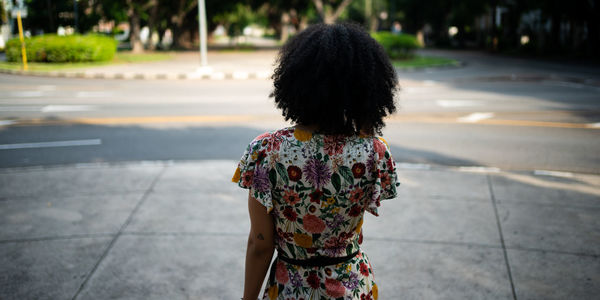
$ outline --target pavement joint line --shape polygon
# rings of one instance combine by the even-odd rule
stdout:
[[[130,231],[126,231],[121,235],[136,236],[247,236],[247,233],[223,232],[146,232]]]
[[[490,174],[487,174],[486,176],[488,188],[489,189],[490,197],[494,212],[497,226],[505,263],[507,270],[507,274],[509,279],[512,295],[514,300],[517,300],[517,297],[511,269],[509,261],[505,242],[499,215],[497,207],[495,195]]]
[[[557,250],[551,250],[535,248],[524,247],[514,246],[510,246],[506,249],[521,251],[535,252],[546,253],[559,254],[577,256],[596,258],[600,258],[600,254],[586,253],[580,252],[576,252]]]
[[[153,180],[140,199],[118,231],[105,249],[100,257],[91,270],[87,275],[72,298],[72,300],[76,300],[98,268],[99,266],[104,260],[119,238],[123,233],[125,228],[129,225],[132,219],[134,214],[138,211],[141,206],[153,191],[154,187],[165,172],[168,166],[163,166],[163,167]]]
[[[29,238],[12,239],[0,240],[0,244],[13,243],[41,242],[43,241],[64,240],[78,239],[95,238],[110,237],[114,237],[115,233],[90,233],[88,234],[79,234],[60,236],[37,237]]]
[[[438,241],[434,240],[414,239],[392,238],[370,237],[364,237],[365,241],[373,240],[374,241],[399,242],[403,243],[422,244],[433,244],[446,245],[459,246],[476,247],[485,248],[502,249],[501,245],[486,244],[466,242]],[[558,250],[554,250],[535,248],[512,246],[507,246],[506,249],[511,250],[516,250],[532,252],[550,253],[557,254],[561,254],[577,256],[591,257],[596,258],[600,258],[600,254],[596,254],[579,252],[575,252]]]
[[[503,205],[516,205],[542,207],[567,208],[580,209],[596,209],[596,210],[600,209],[600,204],[596,205],[564,204],[547,203],[541,202],[528,202],[521,200],[497,200],[498,204]]]
[[[426,244],[430,245],[434,244],[439,245],[446,245],[468,247],[493,248],[500,249],[501,245],[485,244],[465,242],[442,241],[419,239],[413,239],[393,238],[371,237],[366,237],[365,235],[364,240],[366,241],[371,240],[375,241],[396,242],[416,244]],[[366,223],[365,226],[369,226]]]

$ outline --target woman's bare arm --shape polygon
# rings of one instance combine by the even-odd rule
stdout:
[[[274,226],[272,216],[268,214],[266,208],[258,201],[249,194],[248,201],[248,205],[251,224],[246,253],[244,292],[243,300],[253,300],[257,299],[274,252]]]

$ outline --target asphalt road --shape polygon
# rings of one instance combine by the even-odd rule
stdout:
[[[154,81],[50,78],[0,75],[0,167],[40,166],[72,163],[159,160],[239,159],[247,143],[262,132],[286,125],[268,97],[272,84],[266,80],[181,81],[161,80]],[[598,70],[578,66],[563,68],[557,65],[484,55],[451,53],[465,62],[465,68],[426,70],[400,74],[402,90],[398,96],[399,112],[388,120],[384,135],[390,143],[396,160],[417,167],[437,166],[481,166],[515,170],[546,170],[600,174],[600,127],[600,86],[573,81],[569,78],[599,78]]]

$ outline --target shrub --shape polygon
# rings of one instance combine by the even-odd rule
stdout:
[[[112,38],[98,35],[74,35],[68,36],[46,35],[42,35],[25,39],[27,60],[33,62],[84,62],[107,61],[112,59],[116,51],[117,41]],[[6,56],[7,60],[13,62],[22,61],[20,40],[16,38],[8,41],[6,45]]]
[[[382,31],[371,34],[374,39],[381,44],[388,55],[392,59],[405,59],[410,58],[414,56],[413,51],[416,49],[421,47],[417,40],[415,36],[408,34],[395,34],[386,31]]]

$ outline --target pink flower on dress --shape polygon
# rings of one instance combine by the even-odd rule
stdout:
[[[293,205],[297,203],[301,200],[299,196],[295,191],[291,190],[286,190],[283,197],[284,200],[291,205]]]
[[[316,272],[312,271],[309,275],[307,279],[307,283],[314,289],[318,289],[319,288],[320,280]]]
[[[375,138],[373,142],[374,151],[378,154],[380,160],[384,158],[385,154],[386,148],[385,144],[379,139],[377,138]]]
[[[345,144],[345,139],[343,136],[339,136],[335,135],[337,136],[326,136],[323,141],[324,143],[323,148],[324,146],[324,150],[328,155],[333,156],[338,155],[343,153],[343,149]]]
[[[362,163],[357,163],[353,165],[352,170],[351,168],[354,178],[360,178],[365,174],[366,168],[364,164]]]
[[[306,231],[312,233],[322,233],[326,226],[324,222],[319,218],[315,216],[310,214],[306,214],[302,219],[303,223],[303,226]]]
[[[368,265],[362,262],[360,264],[360,273],[364,276],[368,276],[369,274],[369,269]]]
[[[266,132],[258,136],[254,139],[256,141],[266,137],[270,137],[268,136],[272,135],[268,132]]]
[[[288,176],[291,181],[295,181],[296,182],[300,180],[302,176],[302,172],[300,168],[296,166],[290,165],[287,169]]]
[[[292,209],[294,208],[287,206],[283,211],[283,215],[289,220],[295,222],[297,217],[297,213]]]
[[[247,171],[243,173],[242,178],[242,186],[249,188],[252,185],[253,173],[252,171]]]
[[[382,172],[380,176],[381,180],[381,187],[384,189],[386,189],[389,184],[391,183],[391,179],[389,175],[387,173],[383,172]]]
[[[345,288],[340,281],[330,278],[325,279],[326,294],[334,298],[336,298],[343,297],[345,293]]]
[[[287,269],[284,263],[280,261],[276,263],[276,271],[275,276],[278,283],[284,284],[288,282],[289,281],[289,277]]]
[[[350,199],[353,203],[359,202],[364,196],[364,193],[363,189],[359,188],[357,188],[351,192]]]
[[[268,152],[277,151],[280,149],[280,146],[282,142],[282,139],[281,139],[276,136],[271,138],[270,137],[267,149]]]

